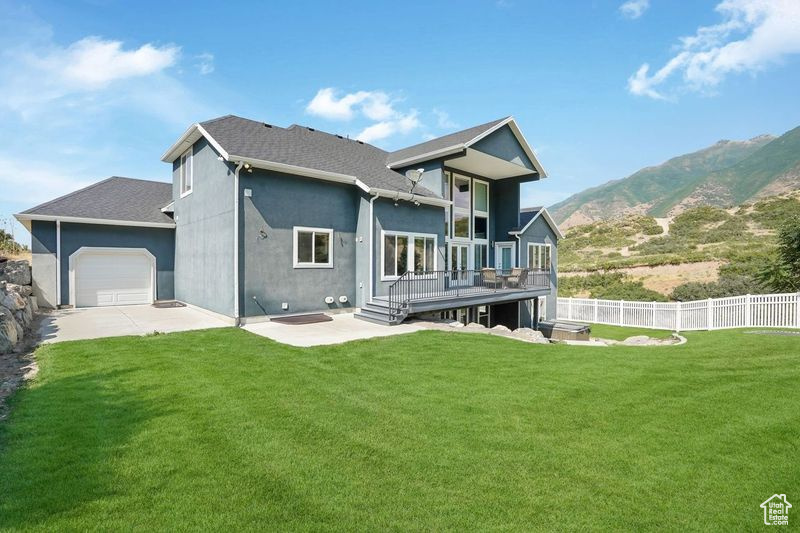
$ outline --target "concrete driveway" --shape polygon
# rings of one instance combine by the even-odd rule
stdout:
[[[39,331],[43,342],[49,343],[64,341],[128,335],[143,335],[155,332],[174,332],[231,326],[222,317],[187,307],[156,308],[150,305],[133,305],[129,306],[102,307],[58,310],[44,316]]]
[[[408,324],[402,324],[395,326],[379,325],[354,318],[353,313],[331,315],[334,320],[311,324],[294,325],[269,322],[247,324],[242,327],[249,332],[269,338],[281,343],[302,347],[335,344],[356,340],[415,332],[425,328]]]

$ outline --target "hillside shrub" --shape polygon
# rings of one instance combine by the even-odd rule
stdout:
[[[792,292],[800,290],[800,217],[796,217],[780,230],[778,237],[777,258],[759,277],[760,281],[777,292]]]
[[[618,300],[622,299],[632,301],[668,301],[665,296],[644,287],[642,282],[632,280],[627,274],[620,272],[598,272],[583,276],[572,276],[559,278],[559,295],[567,297],[582,293],[589,292],[589,297],[594,298]]]
[[[732,296],[738,296],[746,294],[757,294],[765,292],[764,288],[759,281],[750,276],[744,275],[728,275],[730,276],[721,277],[718,281],[705,283],[701,282],[690,282],[682,284],[674,289],[671,295],[672,299],[678,301],[690,301],[711,298],[722,298]]]
[[[27,250],[27,246],[22,245],[13,240],[12,236],[4,230],[0,228],[0,256],[5,255],[15,255]]]

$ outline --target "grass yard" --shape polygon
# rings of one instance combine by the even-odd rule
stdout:
[[[757,530],[764,528],[759,504],[774,493],[785,493],[800,510],[800,338],[727,332],[689,333],[687,345],[672,347],[585,347],[532,345],[497,337],[430,331],[314,349],[289,348],[236,329],[70,342],[39,349],[40,375],[30,387],[15,394],[10,420],[0,425],[0,528],[15,530],[198,530],[202,529],[365,530]]]
[[[591,337],[623,341],[629,337],[634,336],[639,336],[643,335],[658,339],[666,339],[672,336],[672,332],[668,330],[627,327],[623,327],[600,324],[591,324]],[[800,338],[798,342],[800,345]]]

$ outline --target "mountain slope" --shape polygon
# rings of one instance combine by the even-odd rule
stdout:
[[[661,216],[672,215],[694,205],[708,205],[727,206],[769,195],[778,194],[800,187],[800,128],[796,128],[777,138],[765,134],[746,141],[721,141],[705,149],[673,158],[660,165],[645,168],[624,179],[613,181],[577,194],[549,208],[558,222],[566,227],[634,213]]]

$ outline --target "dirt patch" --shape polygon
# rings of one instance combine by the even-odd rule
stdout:
[[[642,282],[645,287],[667,296],[671,294],[672,290],[683,283],[692,282],[710,282],[717,281],[719,277],[719,266],[723,263],[719,261],[704,261],[706,262],[687,263],[676,265],[645,266],[621,268],[615,270],[630,275],[632,279]],[[560,272],[559,276],[567,277],[574,276],[586,276],[594,272],[579,271],[581,272]]]

